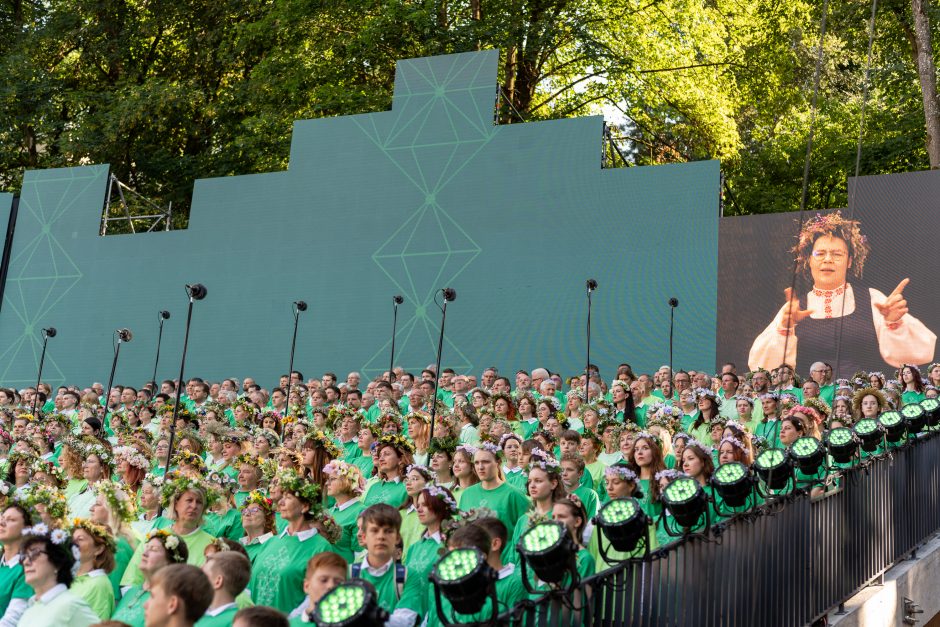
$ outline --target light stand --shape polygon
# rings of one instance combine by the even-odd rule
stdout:
[[[36,392],[34,396],[31,413],[35,418],[36,412],[38,400],[39,389],[47,346],[48,339],[56,336],[57,331],[54,327],[51,327],[40,330],[43,337],[43,346],[40,359],[37,378]]]
[[[288,387],[286,395],[287,399],[285,407],[285,419],[290,409],[290,397],[292,386],[292,377],[296,343],[299,320],[299,313],[303,312],[307,310],[307,304],[303,301],[294,301],[294,323],[288,374]]]
[[[105,402],[105,418],[108,418],[108,405],[119,355],[121,345],[126,342],[130,342],[133,336],[132,332],[128,329],[122,328],[115,331],[118,337],[118,341],[115,348],[112,365],[108,381],[108,385],[106,389]]]
[[[674,321],[674,314],[675,310],[678,306],[679,302],[677,298],[673,297],[669,299],[668,303],[670,307],[670,318],[669,341],[669,376],[674,379],[673,368],[673,343]]]
[[[162,338],[162,334],[164,322],[171,317],[169,311],[164,310],[159,312],[158,316],[159,324],[158,338],[153,375],[150,381],[156,382],[157,369],[159,361]]]
[[[398,305],[403,304],[403,298],[400,294],[393,296],[393,326],[391,340],[391,352],[389,374],[389,383],[394,383],[395,379],[394,365],[395,347],[397,320],[397,315]]]
[[[439,291],[443,296],[443,305],[440,305],[442,316],[437,354],[435,377],[434,378],[434,386],[431,402],[430,433],[433,438],[437,407],[437,394],[439,382],[446,315],[447,303],[456,300],[456,291],[452,288],[445,288]],[[435,294],[435,303],[437,302]]]
[[[170,427],[169,444],[166,457],[166,473],[169,473],[176,430],[176,425],[180,408],[180,398],[183,385],[184,370],[194,301],[204,299],[208,291],[205,286],[199,283],[191,285],[186,285],[185,288],[189,297],[189,301],[184,336],[184,344],[182,352],[179,377],[176,389],[176,395]],[[160,512],[162,516],[162,506]]]
[[[587,300],[588,304],[587,313],[586,336],[587,336],[586,351],[586,362],[585,373],[584,396],[583,402],[586,406],[589,401],[590,369],[591,318],[592,304],[592,292],[596,290],[598,285],[596,280],[592,279],[586,280]]]

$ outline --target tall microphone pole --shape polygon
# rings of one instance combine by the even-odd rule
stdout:
[[[437,395],[440,373],[446,314],[447,303],[456,300],[456,291],[451,288],[445,288],[441,290],[443,297],[443,305],[441,306],[442,316],[437,354],[436,367],[433,392],[431,406],[430,437],[433,438],[435,424],[437,404]]]
[[[299,313],[307,310],[307,304],[303,301],[294,301],[294,319],[293,336],[292,338],[288,376],[287,403],[285,407],[285,418],[289,409],[291,389],[292,389],[292,377],[296,342],[299,320]]]
[[[205,286],[199,283],[185,286],[186,291],[189,297],[189,301],[184,336],[184,344],[181,358],[180,371],[178,382],[176,389],[176,396],[170,428],[169,444],[166,457],[166,473],[169,473],[170,465],[170,461],[172,457],[177,421],[179,413],[181,392],[183,385],[184,370],[194,301],[204,299],[208,291]],[[162,514],[162,506],[159,513]]]
[[[678,298],[673,297],[669,299],[668,303],[670,307],[670,320],[669,343],[669,366],[670,372],[669,376],[674,378],[673,369],[673,341],[674,319],[674,313],[679,304]]]
[[[34,396],[32,409],[31,412],[34,417],[36,414],[39,390],[46,351],[48,339],[56,336],[57,331],[54,327],[50,327],[40,330],[43,337],[43,347],[42,349],[37,378],[36,392]]]
[[[597,280],[589,279],[586,282],[587,297],[588,303],[586,332],[587,338],[584,396],[584,403],[587,404],[588,400],[590,379],[590,354],[591,330],[592,292],[598,288]]]
[[[108,412],[108,406],[114,377],[119,354],[122,343],[131,341],[133,334],[129,329],[123,328],[115,330],[115,332],[118,337],[118,341],[115,347],[112,365],[108,381],[108,385],[106,389],[105,404],[105,418],[107,418]]]
[[[156,382],[157,369],[160,356],[160,351],[162,340],[162,334],[164,322],[171,317],[169,311],[164,310],[159,312],[158,316],[159,322],[158,340],[157,344],[155,362],[151,381]]]
[[[391,353],[389,375],[390,374],[389,383],[394,383],[396,376],[394,370],[395,342],[396,338],[397,316],[398,305],[403,304],[403,298],[400,294],[393,296],[393,327],[391,341]]]

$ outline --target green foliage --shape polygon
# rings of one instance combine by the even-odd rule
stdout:
[[[726,214],[792,210],[799,207],[822,3],[770,0],[327,0],[148,0],[3,0],[0,11],[0,189],[16,190],[24,169],[108,162],[119,179],[164,206],[171,201],[181,220],[187,213],[194,179],[286,168],[293,120],[382,110],[390,107],[396,59],[498,47],[503,53],[500,82],[510,106],[500,108],[500,121],[536,120],[604,112],[620,121],[617,133],[631,138],[621,147],[630,165],[718,158],[724,163]],[[871,5],[859,2],[830,4],[807,206],[813,208],[846,205],[846,178],[854,173]],[[923,108],[912,53],[909,7],[904,0],[888,0],[879,13],[860,171],[865,175],[927,168]]]

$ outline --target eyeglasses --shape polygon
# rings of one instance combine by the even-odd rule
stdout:
[[[847,255],[846,251],[836,250],[812,250],[812,255],[815,259],[820,260],[824,259],[829,255],[833,260],[838,261],[844,259]]]
[[[259,507],[249,507],[242,510],[242,515],[251,515],[258,514],[262,513],[262,509]]]
[[[48,555],[47,551],[38,548],[28,551],[24,552],[20,554],[21,560],[24,563],[29,562],[31,563],[35,560],[41,555]]]

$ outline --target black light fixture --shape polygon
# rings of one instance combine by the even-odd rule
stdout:
[[[753,468],[757,475],[770,490],[780,490],[787,486],[793,475],[792,461],[784,449],[772,448],[764,451],[759,455],[753,464]]]
[[[936,427],[940,422],[940,399],[934,398],[928,398],[920,402],[920,406],[924,409],[926,416],[926,423],[928,427]]]
[[[646,545],[647,534],[651,519],[642,509],[636,498],[630,497],[621,497],[609,501],[602,506],[593,520],[595,526],[601,530],[602,535],[598,537],[599,548],[604,561],[610,564],[612,560],[606,558],[603,543],[604,536],[616,552],[630,553],[636,550],[641,541]]]
[[[927,414],[924,408],[918,403],[913,403],[904,406],[901,410],[901,414],[906,426],[908,433],[913,436],[919,432],[925,427],[927,420]]]
[[[478,548],[468,547],[453,550],[445,554],[433,567],[430,577],[438,599],[438,612],[443,622],[448,622],[444,619],[439,597],[441,593],[450,602],[456,612],[462,614],[474,614],[480,611],[488,598],[495,595],[495,582],[499,575],[487,562],[485,555]]]
[[[522,559],[523,575],[523,582],[527,587],[529,582],[525,572],[526,565],[532,569],[538,578],[545,583],[556,585],[563,583],[566,575],[571,575],[567,583],[568,588],[578,583],[576,560],[577,548],[568,530],[563,524],[553,521],[546,521],[533,526],[523,534],[517,545],[517,550]]]
[[[325,594],[316,605],[312,615],[315,623],[321,627],[368,627],[385,624],[390,614],[378,604],[378,595],[373,585],[362,579],[351,579],[337,586]]]
[[[735,508],[744,506],[752,492],[754,483],[753,476],[747,466],[740,462],[730,462],[720,465],[711,477],[711,485],[721,498],[724,503],[730,507]]]
[[[679,477],[667,485],[662,493],[662,501],[667,508],[678,525],[684,528],[691,528],[697,525],[702,516],[706,511],[708,501],[704,491],[697,481],[689,477]]]
[[[816,475],[826,459],[826,451],[822,444],[817,438],[809,436],[805,436],[797,439],[790,447],[790,454],[799,470],[805,474],[810,475]]]
[[[906,427],[904,419],[900,412],[893,410],[883,412],[879,415],[877,420],[879,424],[884,430],[885,438],[888,442],[895,443],[903,438]]]
[[[854,432],[861,442],[861,446],[862,450],[869,453],[875,451],[881,443],[884,433],[883,429],[877,420],[870,418],[865,418],[855,423]]]
[[[850,462],[855,456],[859,447],[859,441],[851,429],[846,427],[839,427],[830,431],[826,438],[826,442],[830,454],[835,462],[842,464]]]

